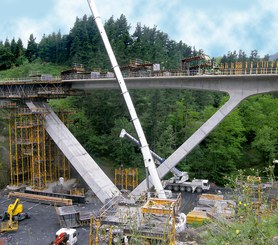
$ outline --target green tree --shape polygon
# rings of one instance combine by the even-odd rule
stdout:
[[[2,45],[0,45],[0,70],[5,70],[11,68],[13,63],[13,59],[14,59],[13,55],[10,50],[10,48],[8,48]]]
[[[19,38],[17,41],[16,45],[15,56],[16,58],[15,65],[18,66],[22,65],[26,60],[26,58],[24,54],[25,54],[25,49],[24,49],[22,40]]]
[[[115,119],[114,127],[111,129],[111,133],[108,137],[109,141],[109,146],[110,156],[114,161],[116,163],[120,165],[120,164],[124,164],[125,167],[140,167],[141,164],[143,164],[142,156],[141,156],[139,147],[137,147],[134,143],[129,141],[128,139],[124,139],[119,137],[121,130],[124,129],[130,134],[134,136],[136,136],[132,123],[125,117],[122,117]]]
[[[208,137],[205,141],[206,146],[205,150],[205,154],[207,157],[206,163],[210,168],[209,178],[215,181],[219,184],[224,184],[224,176],[228,175],[237,169],[238,163],[241,159],[243,155],[242,152],[243,143],[246,141],[244,133],[245,133],[245,129],[242,123],[241,118],[239,115],[238,110],[236,110],[224,120]]]
[[[27,48],[25,54],[25,55],[27,58],[29,62],[31,62],[35,60],[38,56],[38,44],[35,42],[36,38],[35,39],[32,33],[29,38]]]
[[[129,33],[130,27],[130,25],[128,25],[126,17],[123,15],[121,15],[120,18],[115,21],[112,16],[105,24],[105,28],[112,47],[115,52],[115,56],[117,57],[117,60],[120,65],[124,65],[128,64],[130,58],[129,54],[131,50],[130,49],[130,45],[132,44],[132,40]]]
[[[174,152],[176,146],[175,141],[174,133],[173,129],[171,125],[168,125],[167,127],[158,138],[157,143],[155,148],[157,153],[162,157],[166,159],[168,157]]]
[[[245,153],[251,167],[255,165],[263,167],[272,163],[273,159],[278,157],[278,135],[277,131],[278,127],[278,99],[271,95],[257,95],[259,96],[254,96],[246,100],[241,104],[239,108],[243,123],[246,129],[246,134],[247,142],[245,147],[246,151]]]

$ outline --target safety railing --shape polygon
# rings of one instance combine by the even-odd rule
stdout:
[[[20,83],[37,82],[44,82],[57,81],[61,81],[61,77],[60,76],[56,76],[54,77],[31,77],[15,78],[1,78],[0,76],[0,84],[3,83],[20,82]]]
[[[243,69],[231,68],[229,69],[222,69],[200,70],[202,69],[197,70],[179,71],[178,70],[172,71],[145,71],[127,72],[123,72],[123,77],[126,78],[151,77],[165,77],[182,76],[180,77],[187,76],[195,76],[224,75],[228,76],[241,75],[263,75],[278,74],[278,68],[251,68]],[[80,74],[67,75],[66,77],[62,77],[62,80],[75,80],[98,79],[110,79],[116,77],[111,72],[108,74],[101,73],[95,74],[97,73],[91,74]]]
[[[150,70],[132,71],[123,71],[122,73],[124,78],[152,77],[156,77],[191,76],[196,76],[223,75],[227,76],[244,75],[267,75],[278,74],[278,66],[262,67],[254,67],[250,67],[232,68],[224,68],[226,67],[218,68],[206,69],[184,70],[166,70],[154,71]],[[90,73],[75,73],[60,77],[58,76],[52,78],[48,80],[40,78],[10,78],[0,79],[0,85],[3,84],[15,82],[20,83],[24,83],[29,82],[38,83],[42,82],[43,83],[59,81],[74,80],[99,79],[108,79],[115,78],[114,72],[92,72]]]

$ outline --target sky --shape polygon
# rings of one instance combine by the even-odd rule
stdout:
[[[107,21],[112,15],[116,20],[122,14],[126,17],[128,22],[131,26],[131,35],[137,23],[152,28],[156,26],[157,29],[168,34],[171,40],[180,41],[199,50],[200,49],[212,57],[222,56],[230,51],[242,49],[249,56],[252,50],[256,49],[261,57],[267,54],[274,54],[278,52],[278,0],[234,0],[232,1],[222,0],[122,0],[95,0],[98,10],[103,22]],[[74,23],[77,17],[82,18],[86,13],[87,17],[91,14],[87,0],[0,0],[0,40],[5,41],[7,37],[9,40],[21,38],[26,47],[30,34],[34,34],[38,43],[44,34],[48,35],[54,32],[61,31],[62,34],[68,34]]]

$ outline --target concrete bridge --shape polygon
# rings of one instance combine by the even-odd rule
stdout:
[[[230,97],[228,101],[210,118],[188,139],[157,168],[160,178],[162,178],[174,167],[190,153],[215,127],[231,112],[238,106],[241,101],[250,96],[258,94],[278,91],[278,75],[271,75],[262,74],[258,75],[235,75],[231,76],[227,75],[213,76],[208,75],[180,77],[163,77],[141,78],[129,78],[125,80],[129,89],[140,89],[144,88],[161,89],[188,89],[214,91],[227,92]],[[113,89],[117,88],[116,82],[112,79],[103,79],[101,80],[88,80],[81,82],[72,80],[72,87],[76,89],[90,90],[103,88],[108,89]],[[132,193],[133,195],[137,196],[147,189],[147,184],[145,179]]]
[[[168,88],[173,89],[189,89],[213,91],[220,91],[229,93],[233,91],[243,90],[245,94],[246,91],[262,93],[276,91],[278,73],[275,74],[262,74],[240,75],[207,75],[185,76],[164,76],[142,77],[129,77],[125,78],[128,89],[164,89]],[[81,94],[84,91],[99,89],[119,89],[118,84],[115,78],[87,79],[79,79],[61,80],[61,78],[56,78],[58,79],[47,81],[24,79],[11,79],[7,81],[0,81],[0,99],[31,99],[29,100],[41,99],[62,98],[68,96]]]
[[[248,97],[253,95],[278,91],[278,74],[251,74],[247,75],[207,75],[185,76],[140,77],[125,78],[128,89],[187,89],[213,91],[225,92],[229,94],[229,100],[209,119],[188,139],[157,168],[159,176],[162,178],[183,159],[243,100]],[[46,81],[34,81],[0,82],[0,98],[25,99],[31,100],[51,98],[59,98],[71,95],[79,94],[83,91],[89,91],[99,89],[118,89],[118,84],[115,78],[105,78],[101,79],[81,79]],[[79,172],[81,176],[87,176],[87,181],[97,193],[101,201],[104,202],[106,198],[112,197],[118,191],[108,178],[106,177],[99,180],[99,176],[100,170],[95,162],[91,160],[94,168],[84,166]],[[55,119],[51,121],[48,117],[44,117],[49,126],[49,131],[52,138],[57,141],[57,145],[67,145],[61,143],[61,139],[55,136],[55,132],[61,131],[61,122],[54,124]],[[80,162],[74,154],[65,147],[61,147],[62,152],[74,162],[77,169]],[[147,187],[145,180],[131,193],[135,196],[139,196]],[[74,145],[78,151],[83,152],[82,154],[88,155],[75,141]],[[97,170],[96,174],[88,175],[88,171],[93,169]],[[67,140],[72,142],[72,136],[69,136]],[[91,181],[95,177],[98,181]]]
[[[201,90],[225,92],[229,93],[240,92],[253,94],[270,92],[273,91],[277,91],[278,74],[261,74],[257,75],[207,75],[185,76],[172,76],[150,77],[129,77],[125,79],[128,89],[188,89]],[[115,78],[104,78],[102,79],[83,79],[63,80],[64,84],[71,83],[71,89],[76,90],[83,90],[85,91],[99,89],[118,89],[118,85]]]

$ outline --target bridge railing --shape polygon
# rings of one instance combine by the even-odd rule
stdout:
[[[0,82],[2,83],[19,82],[23,82],[21,83],[28,82],[42,82],[57,81],[61,81],[61,77],[60,76],[57,76],[49,78],[43,77],[31,77],[15,78],[1,78],[0,76]]]
[[[202,69],[182,71],[180,70],[175,70],[163,71],[164,70],[157,71],[147,70],[132,72],[134,71],[122,72],[124,78],[147,77],[162,77],[177,76],[181,76],[216,75],[225,75],[229,76],[238,75],[249,75],[272,74],[278,74],[278,66],[274,67],[261,67],[253,68],[255,67],[239,68],[223,68]],[[33,77],[19,78],[0,78],[0,83],[10,83],[15,82],[19,83],[32,82],[52,82],[64,80],[75,80],[96,79],[115,78],[114,72],[99,73],[101,72],[92,72],[90,73],[78,73],[68,74],[62,77],[58,76],[50,78]]]
[[[209,75],[226,75],[230,76],[235,75],[249,75],[272,74],[278,74],[278,67],[258,68],[254,68],[230,68],[226,69],[222,68],[212,69],[206,69],[190,70],[184,71],[176,70],[162,71],[164,70],[159,71],[145,70],[133,72],[134,71],[122,72],[124,78],[147,77],[157,77],[180,76],[186,76]],[[114,73],[110,72],[108,73],[101,73],[91,72],[93,73],[81,74],[67,74],[67,76],[62,78],[62,80],[72,80],[81,79],[79,80],[88,79],[94,79],[115,78]]]

